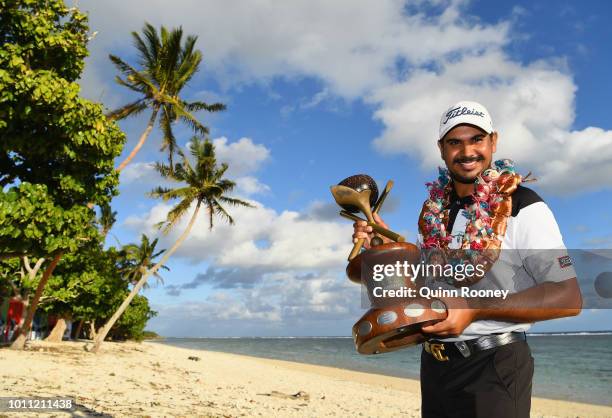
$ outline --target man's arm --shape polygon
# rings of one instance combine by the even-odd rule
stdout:
[[[487,319],[521,323],[528,322],[533,322],[578,315],[582,308],[582,299],[580,290],[576,277],[559,282],[545,282],[517,293],[510,295],[504,300],[500,298],[481,298],[477,299],[453,298],[441,298],[448,306],[448,318],[436,324],[422,328],[423,332],[440,336],[453,336],[460,335],[473,321]]]

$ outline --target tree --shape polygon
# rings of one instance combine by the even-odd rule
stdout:
[[[116,124],[105,116],[101,105],[79,97],[80,89],[77,82],[82,72],[87,51],[88,34],[87,17],[75,8],[68,9],[61,0],[0,0],[0,258],[28,256],[33,259],[45,258],[42,275],[22,326],[12,347],[20,349],[24,346],[38,302],[47,282],[64,253],[72,252],[99,233],[95,230],[94,211],[86,206],[107,204],[117,192],[118,174],[114,169],[114,159],[121,153],[125,137]]]
[[[8,297],[15,298],[21,302],[27,311],[30,304],[30,299],[37,286],[38,274],[45,260],[44,258],[39,258],[33,265],[27,256],[23,256],[18,258],[11,258],[0,260],[0,276],[3,280],[0,280],[0,298]],[[22,328],[25,317],[21,316],[20,322],[14,325],[18,328]]]
[[[64,257],[64,263],[69,265],[60,272],[55,272],[57,280],[54,280],[45,287],[45,294],[52,293],[49,297],[55,300],[52,307],[44,306],[45,311],[60,316],[46,340],[56,342],[61,341],[66,328],[66,319],[71,318],[75,319],[71,312],[73,307],[71,300],[78,296],[80,291],[79,287],[88,285],[87,281],[92,279],[91,275],[87,273],[84,269],[96,263],[98,256],[105,256],[101,247],[108,233],[116,221],[117,212],[112,210],[111,205],[107,203],[100,206],[100,215],[96,220],[97,225],[101,236],[101,242],[95,242],[92,247],[92,241],[88,242],[87,248],[81,248],[78,255]],[[78,323],[76,333],[77,337],[79,335],[85,319],[81,318]],[[76,269],[78,275],[66,277],[66,271],[73,271]],[[78,259],[76,266],[73,260]],[[61,273],[58,278],[57,273]]]
[[[142,295],[136,295],[126,310],[111,330],[109,334],[114,340],[130,340],[142,341],[144,338],[144,329],[149,319],[154,318],[157,314],[157,312],[151,309],[147,298]]]
[[[97,221],[99,225],[100,229],[100,233],[105,240],[108,233],[115,223],[116,219],[117,212],[112,210],[110,204],[105,204],[100,207],[100,215]]]
[[[130,283],[135,285],[142,277],[145,273],[155,265],[155,259],[162,254],[165,250],[156,251],[156,247],[158,239],[151,241],[146,234],[142,234],[140,245],[134,244],[124,245],[123,250],[125,254],[124,262],[120,269],[123,277]],[[163,283],[163,277],[157,271],[153,274],[159,282]],[[159,269],[169,270],[168,266],[162,265]]]
[[[66,254],[62,257],[62,261],[55,270],[52,277],[48,281],[39,304],[39,308],[49,314],[57,317],[57,322],[46,339],[48,341],[58,342],[62,340],[66,327],[66,320],[83,320],[87,318],[79,314],[81,310],[91,307],[93,312],[100,314],[100,308],[114,309],[108,302],[113,300],[112,292],[121,294],[116,298],[122,300],[128,287],[123,284],[117,269],[117,263],[118,257],[113,247],[108,250],[103,250],[101,240],[93,240],[80,247],[78,251]],[[96,293],[103,289],[106,300],[100,307],[100,298]]]
[[[180,119],[197,133],[206,134],[209,130],[197,120],[193,113],[202,110],[213,112],[225,110],[225,105],[220,103],[208,104],[202,101],[187,102],[180,97],[181,91],[197,72],[202,59],[202,53],[195,49],[196,36],[188,36],[182,45],[183,30],[179,28],[168,31],[165,27],[161,26],[161,37],[151,24],[145,23],[142,36],[136,32],[132,32],[133,41],[138,53],[138,70],[113,54],[109,58],[125,78],[116,77],[117,83],[141,95],[136,101],[127,104],[109,113],[109,117],[115,120],[123,119],[140,113],[147,109],[152,110],[147,126],[133,150],[116,170],[121,171],[134,157],[144,144],[152,130],[159,115],[159,125],[163,133],[162,151],[167,149],[171,166],[176,147],[176,141],[171,125]]]
[[[112,247],[105,250],[100,242],[92,242],[75,253],[66,254],[46,286],[44,294],[45,299],[40,304],[40,308],[51,314],[58,316],[58,321],[47,340],[60,342],[65,330],[65,319],[70,318],[81,323],[88,322],[95,331],[96,327],[103,324],[118,307],[129,293],[129,282],[121,271],[127,264],[126,259],[133,260],[124,249],[118,250]],[[146,323],[154,313],[149,307],[147,299],[143,296],[139,296],[135,306],[130,305],[121,320],[117,322],[109,334],[114,338],[127,339],[139,339]]]
[[[197,137],[193,137],[190,142],[190,153],[195,161],[195,165],[191,164],[189,158],[182,150],[178,151],[181,162],[171,166],[160,163],[156,165],[157,171],[164,177],[184,185],[174,189],[158,187],[150,193],[152,197],[158,197],[166,201],[179,199],[178,203],[168,213],[166,222],[160,225],[164,233],[168,233],[190,209],[195,204],[192,215],[186,228],[169,250],[165,252],[160,261],[145,272],[119,308],[101,330],[96,338],[92,351],[97,352],[109,331],[150,276],[156,273],[160,267],[164,265],[172,254],[176,251],[189,234],[198,216],[200,209],[203,204],[209,213],[209,228],[213,229],[213,217],[217,215],[234,225],[234,220],[222,205],[227,204],[235,206],[253,207],[250,203],[226,195],[234,189],[236,183],[223,177],[229,166],[224,163],[219,166],[216,160],[214,146],[209,140],[203,142]]]
[[[77,254],[73,264],[62,265],[62,270],[56,273],[69,283],[59,286],[68,287],[71,281],[80,281],[77,293],[68,303],[71,315],[74,320],[78,320],[80,324],[89,324],[89,330],[90,338],[94,338],[98,327],[102,325],[117,308],[129,293],[129,284],[121,275],[120,268],[124,263],[125,253],[113,247],[104,250],[101,245],[87,248]]]

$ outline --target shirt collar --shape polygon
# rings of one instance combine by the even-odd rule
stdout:
[[[460,198],[457,194],[454,187],[451,183],[451,192],[449,198],[449,207],[458,206],[462,208],[473,203],[473,199],[472,195],[468,195],[464,197]]]

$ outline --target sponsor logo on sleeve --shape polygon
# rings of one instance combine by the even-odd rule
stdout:
[[[566,268],[572,265],[572,261],[569,255],[565,255],[567,256],[558,257],[558,261],[560,266],[560,268]]]

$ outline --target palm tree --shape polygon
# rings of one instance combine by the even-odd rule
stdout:
[[[136,69],[115,55],[109,55],[110,60],[126,78],[116,77],[117,83],[142,95],[139,99],[110,112],[108,116],[112,119],[119,120],[138,114],[147,109],[152,109],[148,123],[137,144],[128,156],[119,166],[117,170],[121,171],[134,157],[143,145],[151,132],[160,113],[159,125],[163,133],[162,151],[167,149],[171,166],[176,146],[176,142],[172,129],[172,124],[179,120],[187,124],[197,133],[204,134],[208,133],[208,129],[197,120],[192,113],[202,110],[213,112],[225,110],[226,106],[220,103],[208,104],[201,101],[188,102],[179,97],[181,91],[198,70],[202,59],[202,53],[194,48],[197,36],[188,36],[182,45],[183,30],[179,27],[169,31],[162,25],[160,36],[152,24],[146,23],[143,29],[143,37],[136,32],[132,32],[134,44],[138,52],[138,63],[141,68]]]
[[[218,165],[215,156],[214,145],[207,140],[203,142],[199,137],[193,137],[190,142],[190,153],[195,161],[195,165],[191,164],[189,157],[180,148],[178,152],[181,162],[171,166],[159,162],[156,167],[160,174],[168,179],[185,185],[174,189],[158,187],[149,194],[153,197],[159,197],[166,201],[176,199],[180,199],[176,206],[169,211],[166,221],[158,226],[167,234],[183,217],[194,203],[195,205],[190,220],[186,228],[173,245],[163,256],[159,262],[142,274],[141,278],[121,305],[100,331],[97,336],[91,351],[97,352],[109,331],[150,276],[156,273],[166,262],[188,236],[203,204],[209,213],[209,228],[213,229],[213,219],[216,214],[234,225],[234,220],[222,205],[226,204],[234,206],[254,207],[249,203],[239,199],[225,196],[234,189],[236,183],[223,177],[228,168],[227,164]]]
[[[100,215],[97,221],[100,228],[100,233],[104,240],[108,233],[115,223],[116,221],[117,212],[112,210],[111,206],[107,203],[100,207]]]
[[[156,251],[156,247],[158,239],[151,241],[146,234],[142,234],[140,245],[134,244],[128,244],[123,247],[124,254],[122,264],[120,268],[122,276],[126,278],[131,284],[137,284],[144,274],[155,265],[154,259],[161,255],[165,250]],[[157,271],[153,274],[159,282],[163,283],[163,277]],[[159,269],[169,270],[168,266],[162,265]],[[146,288],[148,284],[143,285]]]

